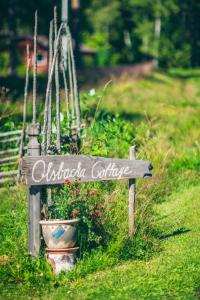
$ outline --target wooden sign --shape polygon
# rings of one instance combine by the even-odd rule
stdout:
[[[113,180],[135,178],[139,177],[143,178],[152,176],[150,172],[152,168],[151,164],[147,161],[138,160],[116,159],[79,155],[64,155],[62,156],[50,156],[28,157],[23,157],[21,164],[21,171],[24,183],[30,186],[37,185],[45,185],[62,184],[66,178],[72,181],[79,178],[81,182],[104,180]]]

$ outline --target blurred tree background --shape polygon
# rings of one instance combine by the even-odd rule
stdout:
[[[200,64],[200,1],[194,0],[114,0],[90,0],[84,1],[80,1],[79,30],[79,42],[89,47],[96,49],[96,57],[95,64],[98,66],[105,66],[119,64],[135,63],[151,59],[157,59],[160,67],[198,67]],[[53,6],[57,5],[59,13],[61,10],[61,1],[43,0],[0,0],[0,67],[1,71],[9,67],[14,70],[17,59],[16,48],[16,37],[21,34],[33,34],[34,11],[38,8],[39,18],[39,33],[48,36],[49,21],[52,17],[53,11]],[[71,9],[69,12],[69,19],[72,26],[73,24],[73,13]]]

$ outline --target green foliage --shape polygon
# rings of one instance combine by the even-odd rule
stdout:
[[[119,115],[115,117],[108,117],[104,120],[98,120],[97,122],[93,122],[92,126],[85,129],[85,138],[84,143],[82,147],[82,152],[96,156],[107,156],[114,157],[112,156],[122,157],[126,156],[127,157],[129,153],[129,149],[130,145],[133,145],[135,134],[134,125],[121,119]]]
[[[200,65],[200,49],[198,41],[199,33],[199,23],[200,5],[199,1],[177,0],[165,0],[164,2],[160,0],[115,0],[107,1],[90,0],[81,2],[79,37],[79,43],[87,45],[96,49],[96,58],[94,59],[85,56],[82,60],[94,65],[104,66],[137,62],[143,61],[147,59],[158,58],[160,67],[196,67]],[[48,36],[49,21],[52,17],[54,2],[47,0],[41,2],[35,1],[23,1],[17,0],[8,3],[4,0],[0,4],[0,9],[1,15],[0,22],[2,30],[15,30],[17,35],[30,34],[33,32],[34,12],[37,8],[39,13],[39,33]],[[9,70],[9,58],[8,37],[1,39],[0,44],[1,53],[0,60],[0,70],[3,75]],[[75,27],[74,22],[74,13],[69,9],[69,21],[73,36],[78,35],[74,31]],[[155,31],[155,22],[159,17],[161,21],[161,34],[156,36]],[[59,15],[60,15],[61,7],[61,2],[57,2]],[[18,66],[19,75],[24,71],[22,66]]]
[[[78,218],[80,221],[78,224],[79,237],[78,241],[80,245],[81,252],[91,248],[92,246],[100,244],[103,238],[103,230],[102,217],[104,205],[102,196],[97,189],[91,189],[88,184],[80,183],[78,179],[76,182],[71,182],[66,179],[63,187],[55,189],[53,195],[53,201],[52,205],[48,207],[47,212],[47,219],[61,219],[65,220]]]
[[[137,1],[133,0],[117,0],[107,2],[91,1],[84,6],[83,14],[87,22],[83,34],[83,38],[84,42],[97,48],[97,53],[105,56],[101,52],[102,44],[99,44],[99,40],[104,40],[104,47],[108,57],[110,56],[109,61],[103,61],[104,65],[109,64],[124,63],[136,61],[140,61],[146,58],[155,57],[158,55],[160,66],[169,67],[176,66],[188,67],[192,65],[198,66],[200,62],[199,59],[200,49],[196,40],[199,34],[198,17],[200,10],[200,5],[196,2],[190,3],[186,0],[184,1],[168,0],[164,2],[159,0],[154,1],[144,0]],[[155,32],[155,20],[159,17],[161,21],[161,33],[160,37],[156,37]]]
[[[9,67],[9,56],[7,52],[4,52],[0,54],[0,67],[1,73],[2,75],[6,74]]]

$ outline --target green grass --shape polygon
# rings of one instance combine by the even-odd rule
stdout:
[[[73,271],[55,278],[42,255],[40,259],[33,261],[27,254],[27,203],[25,189],[20,186],[5,189],[0,191],[0,198],[1,254],[0,258],[1,266],[1,289],[2,299],[117,299],[198,299],[200,295],[200,241],[199,237],[200,227],[199,217],[200,213],[199,195],[200,191],[199,181],[200,159],[200,131],[199,127],[200,103],[200,80],[198,72],[174,70],[167,75],[158,72],[148,79],[139,81],[123,80],[109,85],[103,93],[103,97],[99,103],[96,116],[98,121],[92,129],[88,128],[82,152],[115,157],[128,157],[129,144],[135,143],[138,147],[137,152],[137,159],[149,159],[154,167],[153,178],[146,180],[138,180],[137,187],[136,228],[136,234],[132,241],[127,239],[127,185],[125,181],[101,184],[100,187],[104,193],[107,205],[104,220],[109,236],[105,245],[86,254]],[[114,120],[105,121],[106,114],[113,115],[119,114]],[[94,101],[87,100],[91,112],[95,112]]]
[[[53,294],[51,299],[66,299],[66,294],[71,299],[77,298],[80,299],[173,299],[197,299],[200,291],[200,286],[199,282],[200,276],[200,254],[199,250],[200,244],[199,234],[200,228],[200,224],[199,220],[200,210],[199,199],[200,187],[191,187],[191,189],[186,188],[179,192],[175,193],[168,198],[166,202],[156,207],[160,212],[160,219],[158,223],[160,227],[165,228],[162,243],[162,251],[151,259],[146,261],[129,261],[103,271],[95,273],[75,282],[71,285],[67,287],[61,287]]]

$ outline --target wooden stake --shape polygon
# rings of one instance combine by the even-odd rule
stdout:
[[[26,73],[25,82],[24,95],[24,99],[23,116],[23,127],[21,137],[20,145],[19,150],[19,154],[21,158],[23,155],[23,150],[25,135],[26,122],[27,106],[28,89],[29,85],[29,74],[30,62],[29,45],[27,45],[26,50],[27,56]]]
[[[51,132],[51,114],[52,94],[52,85],[50,84],[49,92],[48,97],[45,98],[44,120],[43,125],[43,130],[42,149],[42,154],[45,155],[46,155],[50,144]],[[53,39],[52,41],[53,35],[53,23],[51,20],[50,24],[49,33],[49,53],[48,78],[49,80],[51,69],[52,60],[53,54],[53,44],[52,46]]]
[[[73,83],[72,70],[71,59],[70,42],[71,36],[68,29],[67,35],[68,37],[68,44],[67,42],[68,50],[68,55],[67,60],[68,58],[68,65],[67,63],[68,68],[69,82],[69,86],[71,102],[71,114],[70,126],[71,128],[71,124],[73,128],[76,124],[75,123],[75,109],[74,92]]]
[[[61,136],[60,119],[60,95],[59,88],[60,90],[59,77],[59,67],[58,56],[56,57],[55,66],[55,77],[56,95],[56,125],[57,129],[56,134],[57,134],[56,145],[57,150],[60,152],[61,147],[60,134]],[[57,9],[58,8],[54,7],[54,30],[55,40],[54,44],[56,48],[57,32]],[[56,50],[54,47],[54,52],[56,52]]]
[[[135,200],[136,188],[135,183],[136,185],[136,180],[134,179],[129,179],[129,200],[128,204],[129,210],[129,237],[133,236],[135,232],[134,220],[135,206]],[[135,160],[135,146],[131,146],[133,147],[130,147],[130,160]]]
[[[72,70],[73,82],[74,94],[76,110],[76,124],[78,132],[78,135],[80,132],[80,105],[78,89],[77,82],[76,71],[75,67],[75,63],[74,59],[72,43],[72,39],[70,38],[69,42],[70,42],[71,61],[72,65]]]
[[[70,123],[70,117],[69,96],[68,87],[66,75],[65,70],[64,64],[62,61],[62,71],[64,84],[65,98],[66,105],[67,119],[67,126],[69,129]]]
[[[58,54],[59,46],[60,37],[63,26],[63,24],[61,24],[60,28],[59,28],[55,44],[55,50],[53,56],[51,65],[48,76],[48,80],[47,84],[46,91],[45,103],[48,103],[48,100],[51,95],[51,91],[52,81],[54,73],[56,59]]]
[[[36,122],[36,103],[37,85],[37,25],[38,21],[37,10],[35,13],[35,19],[34,36],[34,53],[33,70],[33,116],[32,123],[35,124]]]

